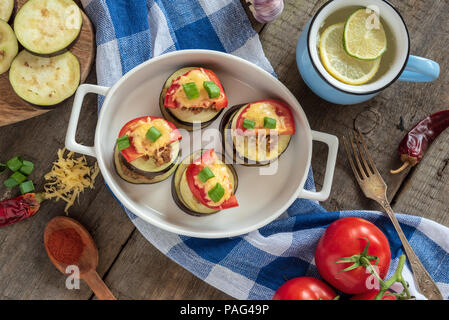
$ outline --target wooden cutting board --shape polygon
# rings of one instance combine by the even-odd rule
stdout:
[[[23,100],[15,93],[10,84],[8,76],[8,71],[0,76],[0,126],[4,126],[37,116],[50,111],[63,103],[57,105],[51,109],[42,109],[32,105]],[[86,14],[82,11],[83,21],[82,29],[79,36],[70,47],[69,50],[79,59],[81,71],[81,84],[85,81],[89,73],[93,63],[95,54],[95,38],[93,26]],[[16,0],[14,12],[9,22],[12,24],[16,11],[28,0]],[[23,49],[19,43],[19,52]]]

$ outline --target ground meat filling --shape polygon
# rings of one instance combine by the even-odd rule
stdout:
[[[160,149],[156,150],[153,156],[153,158],[157,166],[161,166],[166,163],[170,162],[171,158],[171,154],[172,150],[171,145],[167,145],[167,146],[159,148]]]
[[[194,114],[198,114],[205,110],[211,109],[215,109],[216,111],[216,104],[215,102],[209,103],[211,102],[206,102],[204,103],[208,106],[206,107],[182,107],[181,110],[186,110],[190,111]]]

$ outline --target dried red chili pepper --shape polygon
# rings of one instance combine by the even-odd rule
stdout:
[[[389,171],[393,174],[396,174],[402,171],[406,168],[415,166],[422,158],[430,145],[438,136],[442,132],[449,127],[449,110],[445,110],[433,114],[418,122],[407,134],[400,143],[398,150],[403,165],[398,169]]]
[[[42,194],[28,193],[12,199],[6,200],[0,202],[0,227],[6,226],[23,220],[32,216],[37,212],[40,207],[40,203],[44,200],[44,196]]]

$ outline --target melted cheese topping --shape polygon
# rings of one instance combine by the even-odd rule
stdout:
[[[213,103],[213,99],[210,99],[207,90],[204,88],[203,83],[205,81],[210,81],[210,79],[203,69],[199,68],[191,71],[177,79],[176,82],[180,84],[180,86],[177,90],[174,95],[175,100],[183,107],[189,108],[190,107],[199,107],[208,108]],[[183,89],[182,84],[191,83],[189,82],[194,82],[199,91],[199,97],[194,99],[189,100]]]
[[[255,103],[250,105],[246,111],[242,115],[243,118],[254,121],[256,122],[255,128],[264,128],[264,117],[268,117],[276,120],[276,130],[282,131],[286,126],[284,121],[284,117],[281,117],[276,114],[275,109],[270,103],[262,102],[258,102],[260,103]]]
[[[215,162],[210,162],[205,165],[214,173],[214,177],[207,180],[206,182],[202,182],[198,177],[198,175],[194,177],[195,184],[202,188],[206,191],[206,196],[211,206],[219,206],[231,197],[233,188],[231,179],[226,165],[219,160],[215,158]],[[225,191],[223,197],[217,202],[212,201],[208,195],[208,191],[212,189],[218,182],[221,185]]]
[[[79,194],[84,191],[85,188],[94,188],[95,179],[99,173],[98,163],[95,163],[94,167],[89,167],[85,157],[83,156],[76,159],[73,158],[74,152],[69,152],[66,158],[64,157],[65,149],[58,149],[58,159],[53,164],[51,171],[44,176],[45,180],[48,181],[44,186],[45,194],[46,199],[56,198],[56,202],[61,199],[67,203],[64,211],[68,214],[68,209],[74,204],[75,200],[79,199]]]
[[[150,120],[150,117],[145,120],[140,120],[133,125],[127,133],[130,138],[132,139],[132,143],[137,152],[143,155],[152,156],[154,155],[155,151],[171,143],[172,138],[170,133],[174,130],[170,126],[165,120],[161,119],[156,119]],[[162,135],[154,142],[147,138],[146,134],[151,127],[155,127]]]

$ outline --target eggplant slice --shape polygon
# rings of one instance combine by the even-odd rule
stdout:
[[[237,118],[247,104],[232,106],[224,115],[219,126],[222,137],[222,146],[228,156],[232,159],[233,163],[241,164],[245,166],[257,166],[255,167],[265,166],[277,160],[285,151],[287,149],[291,139],[291,135],[278,135],[278,152],[273,154],[270,152],[269,156],[264,159],[258,159],[262,155],[266,155],[265,152],[259,153],[257,148],[255,152],[250,148],[247,137],[241,138],[244,139],[237,142],[231,134],[236,127]]]
[[[6,73],[10,67],[13,60],[16,56],[18,52],[18,43],[15,35],[12,29],[9,24],[2,20],[0,20],[0,74]]]
[[[28,0],[18,12],[14,20],[14,30],[19,41],[26,49],[37,54],[47,55],[56,53],[68,47],[78,36],[81,30],[82,24],[82,16],[81,11],[73,0]]]
[[[114,152],[114,162],[117,174],[124,180],[134,184],[153,184],[165,180],[171,176],[176,169],[180,159],[180,147],[179,141],[172,143],[173,146],[172,150],[172,160],[167,164],[160,167],[159,171],[154,171],[155,166],[153,160],[148,160],[146,164],[143,160],[136,162],[137,159],[131,162],[132,164],[127,162],[116,146]],[[150,171],[147,170],[151,167]]]
[[[1,0],[0,3],[0,20],[2,20],[6,22],[8,22],[12,14],[14,6],[14,0]]]
[[[9,80],[14,90],[21,98],[30,103],[40,106],[53,106],[65,100],[74,94],[80,82],[80,65],[78,59],[69,51],[61,55],[50,57],[43,57],[32,54],[25,50],[22,50],[12,63],[9,74]]]
[[[219,212],[221,210],[213,210],[203,205],[198,201],[194,197],[190,190],[185,176],[187,167],[191,164],[193,160],[199,158],[201,154],[204,150],[200,150],[184,158],[178,166],[172,180],[171,190],[172,192],[172,196],[175,202],[181,210],[190,215],[200,217],[205,216]],[[233,181],[233,192],[235,195],[238,185],[238,177],[236,172],[232,165],[227,164],[227,168]],[[226,160],[221,156],[222,161]],[[220,158],[220,154],[216,155]]]
[[[161,92],[159,104],[162,115],[169,121],[175,124],[178,128],[182,128],[189,131],[192,131],[197,128],[204,128],[210,125],[213,121],[217,119],[223,110],[223,109],[217,111],[208,109],[196,114],[188,110],[167,108],[164,106],[165,96],[173,81],[174,80],[191,70],[198,68],[196,67],[186,67],[178,70],[173,73],[165,82]]]

